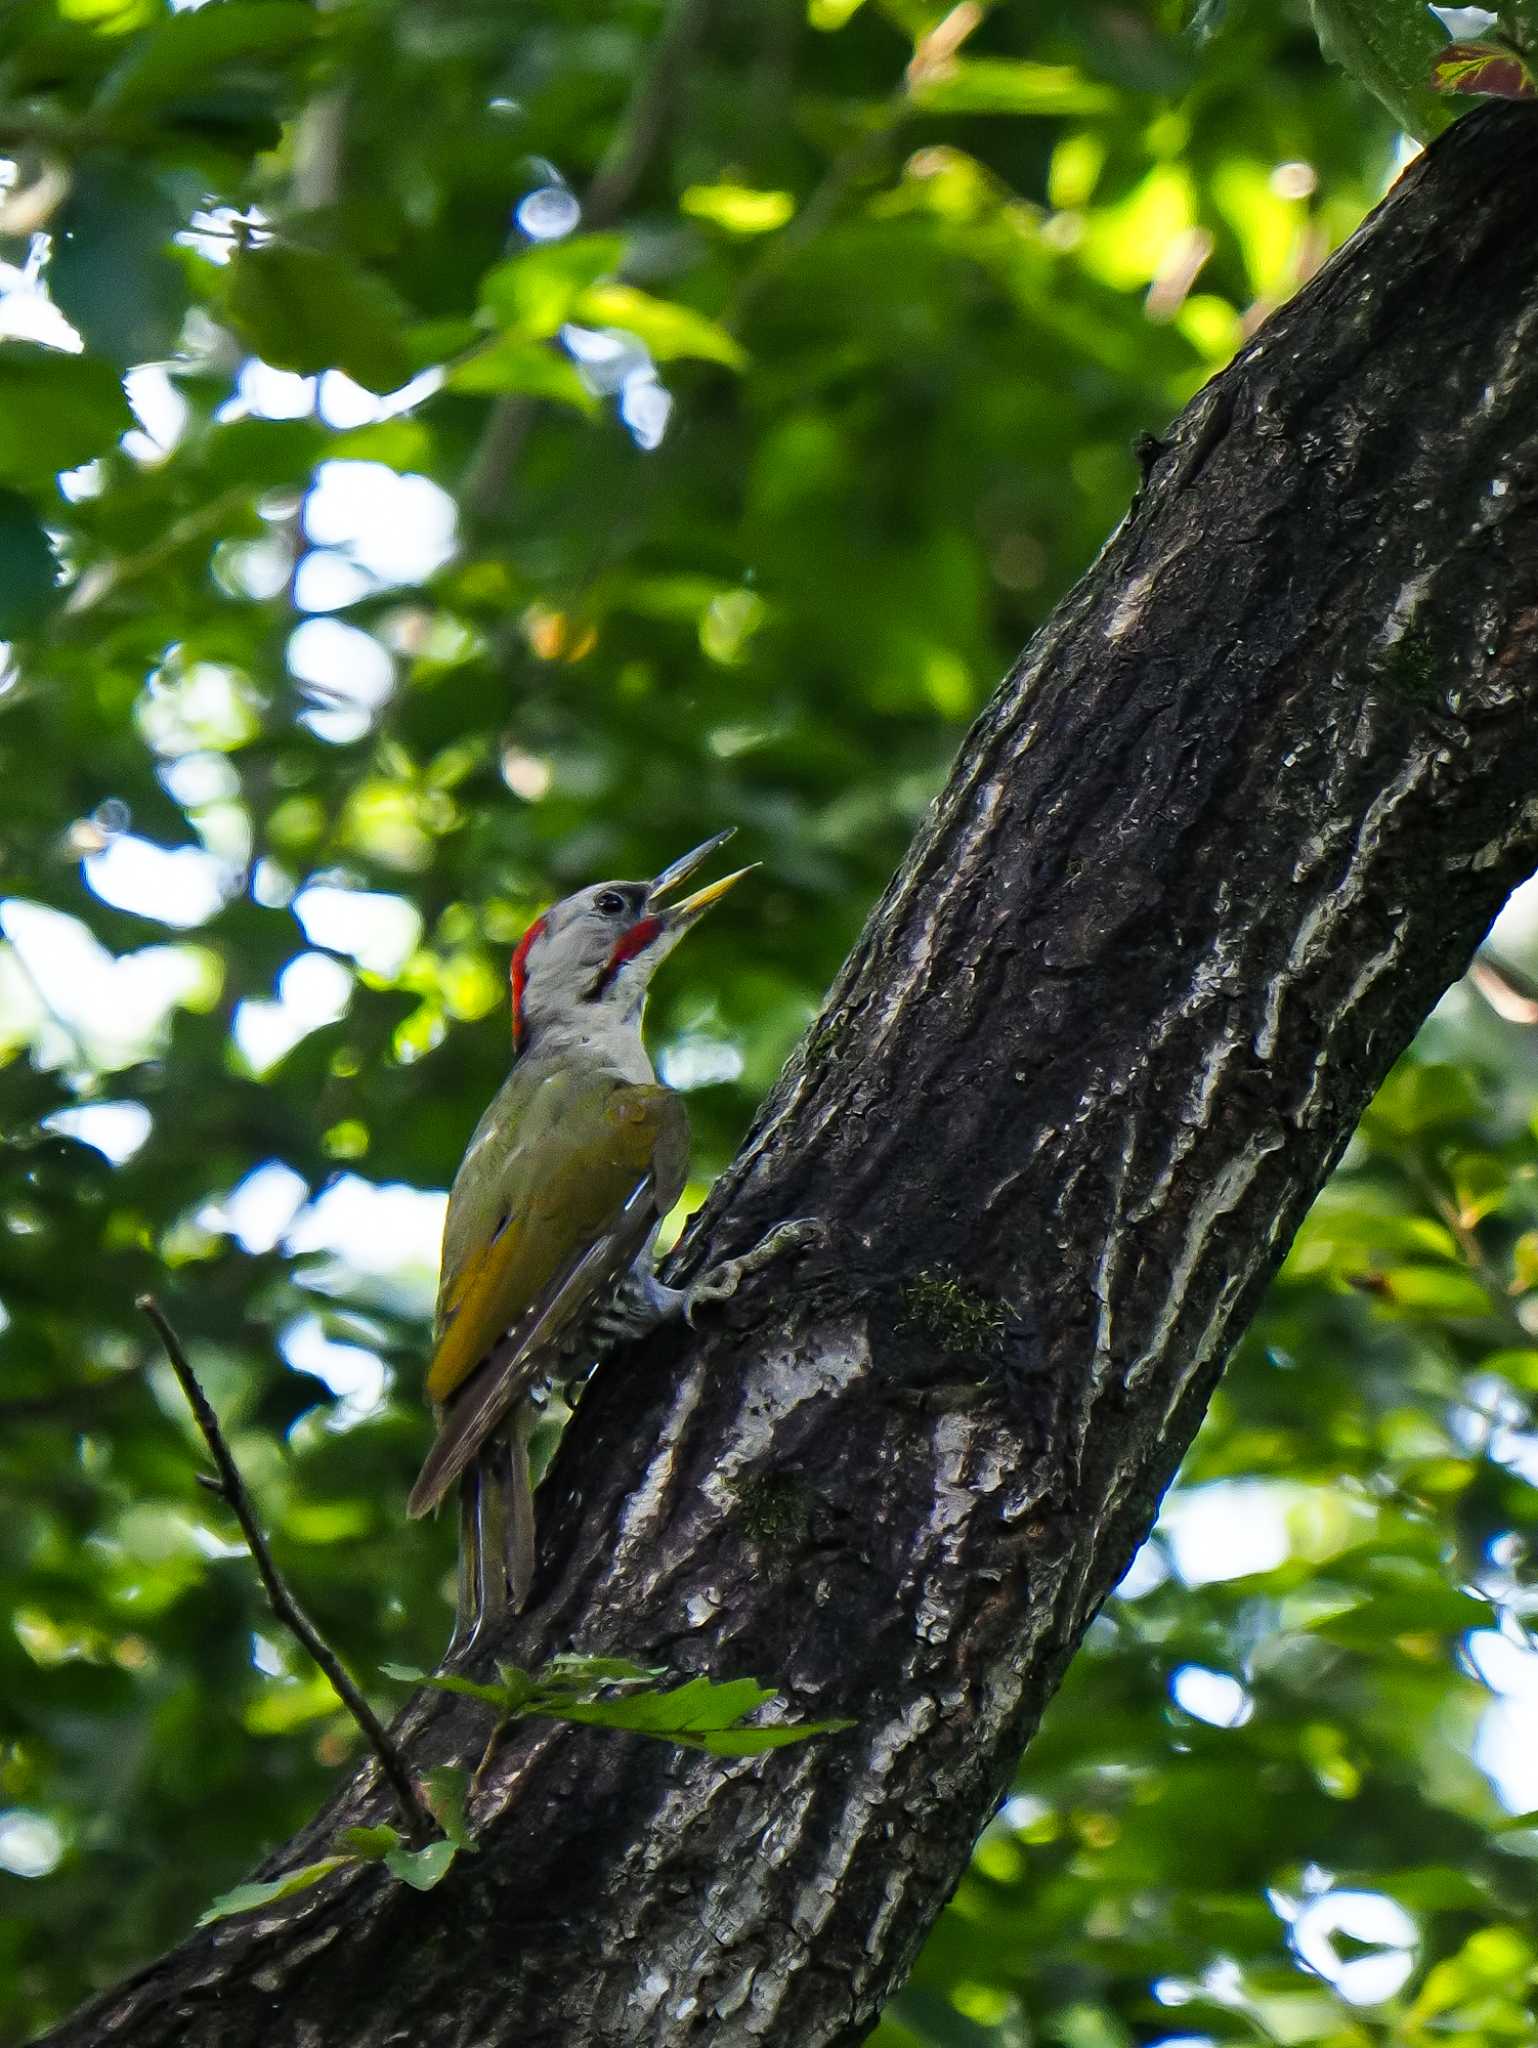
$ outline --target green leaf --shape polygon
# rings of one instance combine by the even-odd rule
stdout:
[[[461,316],[412,321],[405,338],[414,366],[419,369],[444,363],[481,344],[485,334],[484,315],[480,320]]]
[[[16,492],[0,488],[0,638],[12,638],[36,630],[63,596],[58,584],[58,567],[51,545],[28,500]]]
[[[311,1887],[333,1871],[356,1859],[348,1855],[331,1855],[291,1871],[271,1881],[242,1884],[218,1896],[200,1917],[196,1925],[203,1926],[224,1918],[271,1904]]]
[[[450,1842],[461,1848],[473,1848],[466,1812],[466,1804],[469,1788],[469,1774],[460,1767],[440,1764],[428,1772],[425,1785],[427,1805]]]
[[[672,1725],[685,1729],[701,1731],[727,1728],[775,1696],[773,1689],[759,1684],[756,1680],[746,1678],[718,1683],[698,1679],[669,1695],[664,1695],[684,1717]],[[695,1699],[685,1705],[685,1695],[695,1691]]]
[[[480,300],[502,327],[526,339],[549,339],[572,317],[581,294],[618,268],[626,248],[621,235],[577,235],[557,244],[529,249],[492,267],[480,281]]]
[[[134,38],[122,62],[109,74],[97,96],[98,108],[115,111],[152,107],[193,91],[202,96],[225,73],[246,73],[251,65],[286,60],[313,42],[322,24],[317,11],[294,0],[219,0],[219,4],[173,13],[153,29]]]
[[[1474,1076],[1466,1069],[1447,1062],[1429,1062],[1411,1057],[1400,1062],[1376,1095],[1363,1122],[1369,1127],[1402,1136],[1465,1123],[1480,1114],[1480,1092]]]
[[[420,1849],[394,1851],[385,1857],[386,1868],[394,1875],[419,1891],[426,1891],[435,1887],[448,1872],[458,1852],[458,1844],[446,1839],[431,1843]]]
[[[242,1716],[244,1726],[254,1734],[286,1735],[315,1721],[335,1715],[338,1711],[337,1697],[328,1679],[317,1670],[307,1677],[266,1687],[249,1699]]]
[[[211,484],[260,489],[293,484],[324,456],[334,441],[319,422],[311,419],[274,420],[247,418],[219,423],[208,439],[203,457]]]
[[[567,1654],[552,1658],[533,1675],[511,1664],[498,1666],[502,1684],[496,1687],[450,1675],[425,1676],[413,1667],[391,1663],[381,1667],[388,1676],[479,1699],[504,1719],[531,1716],[636,1733],[725,1756],[753,1755],[853,1725],[844,1719],[753,1728],[741,1726],[742,1719],[776,1696],[773,1690],[750,1678],[716,1682],[700,1675],[668,1690],[654,1686],[659,1670],[619,1658]],[[428,1776],[428,1804],[448,1836],[462,1846],[471,1847],[463,1805],[467,1788],[462,1771],[443,1766]],[[616,1687],[632,1688],[615,1697],[593,1698],[592,1693]]]
[[[1458,1153],[1444,1163],[1451,1183],[1459,1222],[1466,1227],[1472,1227],[1508,1204],[1514,1192],[1512,1170],[1509,1162],[1493,1152],[1469,1149]]]
[[[773,1690],[750,1678],[716,1682],[700,1676],[668,1690],[650,1689],[607,1700],[563,1699],[543,1686],[525,1711],[543,1717],[631,1732],[720,1755],[752,1755],[852,1725],[844,1720],[750,1728],[738,1725],[742,1718],[776,1696]]]
[[[108,451],[134,423],[118,374],[104,363],[27,343],[0,342],[0,483],[37,484]]]
[[[1441,52],[1433,67],[1430,81],[1436,91],[1514,100],[1530,100],[1536,96],[1532,71],[1518,50],[1500,43],[1454,43]]]
[[[1425,1265],[1402,1265],[1384,1269],[1379,1277],[1388,1300],[1397,1308],[1440,1316],[1476,1317],[1491,1314],[1492,1304],[1483,1286],[1467,1273],[1455,1269]]]
[[[557,1683],[588,1687],[618,1684],[649,1684],[666,1675],[665,1667],[645,1667],[627,1659],[601,1656],[588,1656],[575,1653],[559,1653],[548,1660],[541,1668],[539,1676],[542,1685]]]
[[[505,334],[493,338],[457,363],[445,376],[445,388],[472,393],[516,392],[531,396],[557,400],[590,415],[597,410],[596,401],[583,384],[574,364],[546,342]]]
[[[697,1748],[719,1756],[747,1756],[787,1747],[816,1736],[840,1732],[856,1724],[849,1718],[832,1718],[820,1721],[773,1725],[759,1728],[726,1729],[697,1734],[685,1733],[674,1734],[671,1739],[686,1747]]]
[[[501,1684],[499,1697],[503,1710],[510,1713],[519,1710],[534,1693],[538,1683],[536,1677],[520,1667],[509,1663],[499,1663],[497,1668]]]
[[[1294,1251],[1294,1271],[1314,1272],[1326,1265],[1356,1269],[1364,1253],[1376,1259],[1400,1254],[1418,1260],[1428,1256],[1456,1262],[1460,1256],[1456,1240],[1443,1223],[1385,1206],[1371,1191],[1337,1184],[1323,1190],[1299,1234]]]
[[[1422,2023],[1489,1992],[1528,1983],[1534,1957],[1529,1942],[1517,1929],[1497,1925],[1478,1928],[1455,1955],[1445,1957],[1430,1968],[1408,2014],[1410,2038],[1464,2039],[1472,2043],[1477,2037],[1464,2028],[1425,2030]],[[1515,2027],[1499,2023],[1507,2017],[1497,2006],[1499,2032],[1509,2038],[1522,2038],[1530,2031],[1526,2023],[1514,2014]],[[1490,2007],[1484,2006],[1479,2016],[1486,2017]]]
[[[1403,128],[1424,141],[1446,124],[1451,115],[1427,84],[1431,63],[1441,46],[1441,33],[1423,7],[1403,5],[1403,0],[1310,0],[1315,29],[1323,55],[1349,72],[1386,106]]]
[[[506,1711],[508,1688],[474,1681],[452,1674],[427,1674],[413,1667],[396,1663],[384,1663],[379,1667],[385,1675],[410,1684],[421,1684],[440,1690],[478,1699],[501,1712]]]
[[[581,294],[576,306],[577,318],[590,323],[623,329],[640,339],[660,362],[687,356],[714,361],[738,370],[746,367],[748,356],[736,339],[716,322],[690,308],[660,299],[625,284],[596,284]]]
[[[680,208],[685,214],[703,220],[737,235],[757,235],[777,230],[794,216],[796,204],[793,194],[787,191],[758,189],[730,183],[688,186],[680,198]]]
[[[401,471],[431,467],[434,453],[432,438],[422,419],[399,414],[336,434],[330,442],[330,453],[336,459],[379,462]]]
[[[1527,1391],[1538,1392],[1538,1348],[1512,1347],[1488,1354],[1479,1361],[1479,1368],[1482,1373],[1498,1374]],[[1533,1280],[1529,1279],[1523,1281],[1524,1288],[1535,1284]]]
[[[275,367],[308,374],[339,367],[370,390],[385,392],[404,384],[413,372],[404,332],[409,315],[402,299],[386,281],[341,255],[275,241],[239,252],[226,271],[225,304],[228,317],[254,352]]]
[[[352,1826],[342,1831],[339,1840],[353,1853],[362,1860],[380,1861],[404,1845],[404,1839],[399,1830],[387,1823],[374,1826]]]
[[[954,59],[923,72],[909,94],[912,104],[925,112],[1030,116],[1085,115],[1105,112],[1115,105],[1115,96],[1108,87],[1086,80],[1074,67],[1000,58]]]
[[[1515,1293],[1529,1292],[1538,1286],[1538,1231],[1529,1230],[1521,1233],[1513,1244],[1511,1252],[1512,1287]]]
[[[1430,1635],[1457,1636],[1470,1629],[1491,1627],[1494,1619],[1489,1604],[1443,1585],[1430,1584],[1411,1591],[1378,1593],[1350,1609],[1307,1623],[1310,1632],[1345,1647],[1369,1650],[1382,1649],[1400,1639]]]
[[[751,1680],[735,1681],[717,1688],[707,1678],[697,1677],[669,1690],[650,1689],[613,1699],[559,1706],[552,1710],[585,1723],[654,1734],[669,1734],[687,1729],[724,1726],[744,1712],[774,1695]],[[730,1693],[730,1708],[720,1720],[713,1716],[711,1694]],[[540,1704],[535,1711],[551,1711]]]
[[[170,238],[182,223],[182,210],[159,181],[124,157],[90,159],[78,166],[67,200],[52,222],[53,246],[46,276],[53,301],[82,335],[91,353],[121,365],[165,357],[174,349],[191,296],[185,270],[167,251]]]

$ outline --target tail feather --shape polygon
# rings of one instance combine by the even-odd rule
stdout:
[[[519,1397],[523,1381],[514,1382],[507,1371],[500,1348],[494,1351],[442,1412],[439,1430],[407,1501],[407,1515],[418,1519],[435,1509],[459,1477],[470,1469]]]
[[[470,1648],[482,1619],[485,1584],[484,1555],[482,1544],[482,1498],[488,1479],[479,1461],[467,1468],[460,1482],[459,1549],[455,1625],[446,1655],[452,1657]]]
[[[651,1174],[640,1181],[609,1229],[569,1262],[443,1404],[437,1436],[408,1499],[408,1514],[418,1518],[434,1508],[530,1387],[562,1359],[562,1345],[594,1302],[604,1301],[641,1250],[656,1223],[655,1190]]]
[[[527,1446],[522,1429],[514,1425],[501,1440],[504,1451],[500,1478],[503,1495],[503,1557],[512,1610],[517,1613],[524,1607],[532,1585],[536,1562],[536,1527],[532,1480]]]
[[[456,1621],[450,1654],[463,1654],[487,1625],[495,1623],[506,1611],[519,1612],[528,1598],[536,1563],[536,1526],[528,1454],[523,1432],[516,1421],[503,1426],[482,1448],[461,1476],[460,1551]]]

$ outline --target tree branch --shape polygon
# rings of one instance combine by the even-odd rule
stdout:
[[[752,1279],[724,1310],[615,1357],[588,1388],[541,1494],[542,1558],[532,1608],[476,1653],[533,1667],[556,1648],[773,1678],[804,1714],[858,1717],[840,1742],[730,1762],[566,1727],[516,1728],[482,1778],[478,1849],[429,1894],[341,1873],[281,1909],[199,1934],[50,2037],[127,2048],[333,2047],[524,2048],[853,2048],[910,1964],[1093,1615],[1143,1537],[1231,1347],[1370,1096],[1538,853],[1538,253],[1529,218],[1538,122],[1516,107],[1471,114],[1416,163],[1375,216],[1174,424],[1136,506],[989,705],[811,1032],[683,1246],[680,1273],[744,1249],[786,1217],[821,1218],[824,1248]],[[474,1762],[485,1734],[473,1711],[440,1694],[415,1699],[394,1732],[412,1760]],[[274,1860],[282,1868],[379,1805],[368,1772]]]
[[[713,0],[673,0],[670,16],[636,85],[624,118],[582,198],[582,225],[590,232],[612,225],[633,197],[664,138],[688,58],[705,25]],[[493,521],[540,405],[539,399],[514,392],[494,402],[458,492],[462,518],[469,529],[478,530]]]
[[[407,1762],[335,1652],[301,1608],[276,1565],[249,1494],[216,1416],[173,1328],[153,1296],[145,1294],[136,1303],[154,1327],[216,1466],[217,1480],[204,1481],[227,1503],[238,1521],[275,1617],[294,1637],[322,1672],[359,1728],[394,1793],[410,1840],[419,1845],[438,1831],[418,1793]]]

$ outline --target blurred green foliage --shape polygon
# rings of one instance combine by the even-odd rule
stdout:
[[[509,10],[486,0],[15,1],[0,25],[0,774],[0,1136],[0,1581],[0,1971],[5,2031],[18,2039],[174,1936],[308,1813],[356,1745],[322,1682],[275,1632],[225,1513],[194,1484],[199,1447],[132,1299],[150,1287],[178,1320],[303,1599],[388,1708],[384,1661],[431,1664],[447,1628],[452,1531],[404,1524],[441,1192],[506,1061],[505,960],[527,919],[556,892],[602,875],[644,873],[728,821],[764,869],[669,967],[654,1000],[652,1042],[691,1103],[700,1189],[727,1156],[899,856],[973,712],[1126,507],[1138,432],[1157,429],[1351,228],[1393,173],[1394,130],[1291,6],[1083,0],[950,8],[920,0],[638,0]],[[1530,2041],[1535,1831],[1503,1823],[1512,1801],[1538,1806],[1529,1563],[1538,1343],[1533,1039],[1466,998],[1390,1085],[1296,1249],[1132,1581],[1102,1617],[956,1901],[875,2038],[896,2045]]]

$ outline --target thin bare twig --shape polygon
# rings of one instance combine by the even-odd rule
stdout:
[[[214,1412],[175,1332],[153,1295],[139,1296],[137,1305],[154,1327],[214,1461],[218,1478],[212,1487],[235,1513],[276,1619],[289,1630],[322,1672],[364,1735],[396,1797],[409,1837],[417,1846],[438,1832],[419,1794],[402,1755],[338,1657],[299,1606],[276,1565],[247,1490]]]

